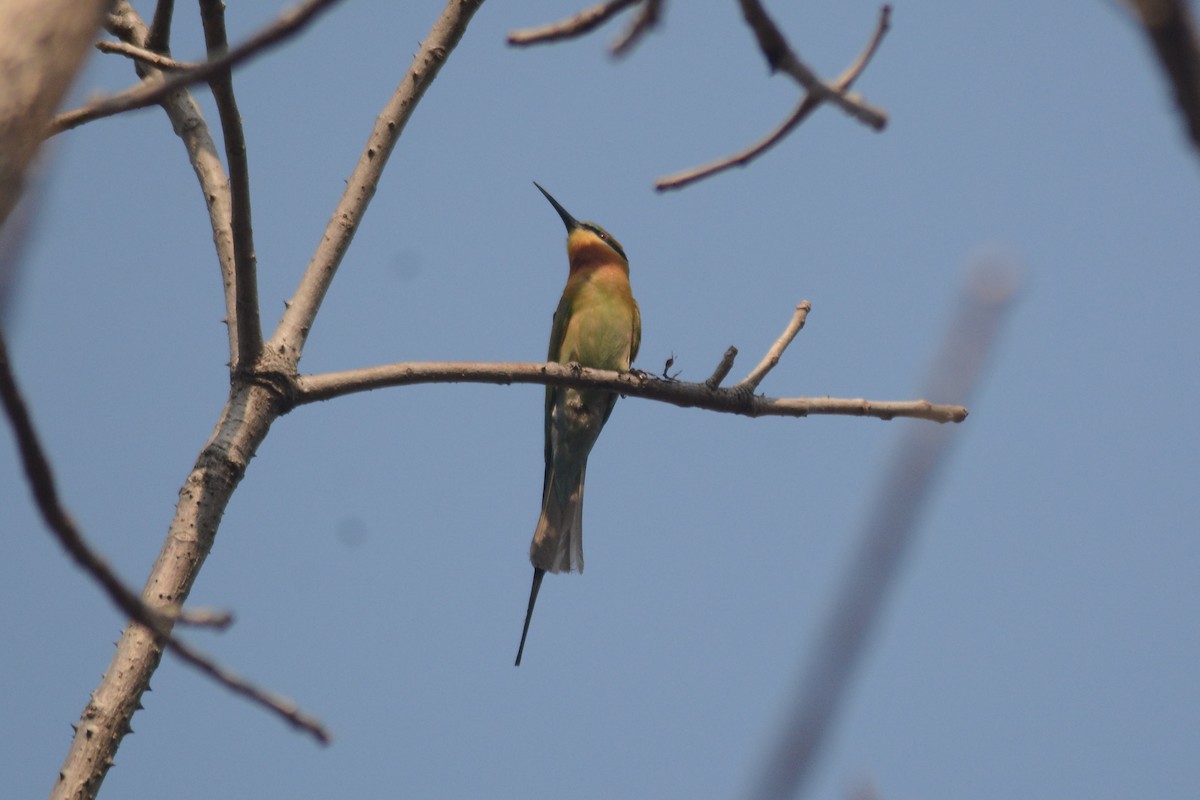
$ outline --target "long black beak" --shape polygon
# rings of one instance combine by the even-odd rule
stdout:
[[[535,181],[534,184],[552,205],[561,217],[566,227],[568,233],[578,227],[580,223],[571,215],[567,211],[560,203]]]

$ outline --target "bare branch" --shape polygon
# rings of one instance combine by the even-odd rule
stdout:
[[[183,71],[164,81],[144,81],[136,86],[69,112],[58,115],[51,123],[46,135],[51,136],[91,121],[135,109],[147,107],[161,102],[174,92],[196,83],[206,81],[222,70],[234,67],[292,36],[313,20],[316,16],[340,0],[308,0],[300,5],[283,13],[278,19],[220,58],[208,61],[190,70]]]
[[[807,95],[787,119],[760,141],[739,152],[708,164],[686,170],[658,179],[655,183],[655,190],[662,191],[680,189],[694,182],[734,167],[744,166],[768,150],[784,138],[812,112],[820,105],[811,95]]]
[[[1176,102],[1183,117],[1193,146],[1200,149],[1200,36],[1188,2],[1184,0],[1126,0],[1126,4],[1135,11],[1173,90]]]
[[[95,43],[95,47],[102,52],[106,53],[123,55],[148,66],[167,71],[176,71],[194,69],[199,65],[193,62],[180,62],[151,50],[139,47],[120,41],[101,40]]]
[[[190,92],[182,90],[167,95],[161,104],[186,149],[207,208],[220,270],[225,303],[230,365],[238,361],[236,293],[230,184],[207,124]],[[117,0],[109,16],[107,27],[110,32],[132,46],[145,49],[149,32],[144,22],[127,0]],[[139,63],[136,72],[144,77],[144,82],[164,81],[162,74]]]
[[[942,422],[962,422],[969,414],[963,406],[934,404],[925,400],[907,401],[875,401],[858,398],[771,398],[735,388],[712,390],[704,383],[660,380],[646,373],[596,370],[574,364],[511,362],[403,362],[362,369],[302,376],[296,379],[292,403],[301,405],[355,393],[390,387],[431,383],[543,384],[561,386],[599,388],[676,405],[755,417],[766,416],[804,417],[818,415],[868,416],[886,420],[903,417]]]
[[[633,47],[652,29],[656,27],[661,17],[662,0],[645,0],[641,11],[627,31],[612,44],[611,51],[614,56],[621,57],[632,51]]]
[[[731,370],[738,352],[736,347],[730,346],[726,351],[718,365],[710,377],[703,383],[711,390],[715,390],[725,378]]]
[[[808,313],[811,309],[811,304],[805,299],[797,306],[793,315],[783,333],[773,344],[761,362],[734,388],[755,390],[768,373],[777,365],[783,353],[794,338],[804,326]]]
[[[610,0],[586,9],[571,17],[564,20],[535,28],[524,29],[511,32],[507,38],[508,44],[516,46],[526,46],[582,36],[596,28],[621,11],[645,0]]]
[[[181,488],[175,514],[143,591],[143,600],[155,608],[178,606],[185,602],[201,567],[210,552],[225,508],[276,417],[288,406],[280,390],[267,366],[255,365],[255,378],[235,374],[228,399],[210,437]],[[110,665],[85,708],[51,798],[93,797],[100,787],[161,658],[161,644],[143,626],[130,624],[123,631]],[[404,84],[417,87],[416,92],[399,91],[397,101],[412,106],[428,86],[431,76],[421,71],[435,72],[453,49],[482,0],[449,0]],[[288,344],[280,358],[293,373],[300,349],[328,283],[311,277],[312,265],[301,285],[302,314],[281,321],[279,340]],[[143,47],[147,29],[126,0],[114,0],[119,20],[109,23],[121,38]],[[348,204],[347,217],[335,216],[334,225],[358,221],[375,186],[358,186],[359,205]],[[395,115],[381,117],[377,128],[393,128],[407,120],[412,108],[391,108]],[[334,270],[350,238],[345,230],[333,236],[337,259],[324,263]],[[191,100],[184,91],[165,99],[169,114],[176,96]],[[232,294],[232,271],[227,269],[227,308]],[[303,319],[303,332],[287,327]],[[216,237],[218,216],[210,206]],[[286,711],[291,705],[284,700],[276,704]],[[358,179],[372,177],[359,169]],[[369,149],[365,159],[380,153]],[[181,122],[172,116],[177,131]],[[213,69],[212,61],[202,69]]]
[[[859,121],[877,130],[882,130],[886,123],[886,113],[868,106],[860,99],[845,94],[844,90],[824,83],[794,52],[758,0],[739,0],[745,18],[755,35],[772,71],[782,71],[793,77],[806,92],[816,95],[818,100],[831,102]],[[879,20],[866,52],[872,54],[890,25],[890,6],[886,5],[881,8]],[[865,60],[860,56],[859,74],[865,65]]]
[[[171,638],[166,644],[179,657],[231,691],[272,712],[296,728],[311,735],[321,744],[327,745],[333,740],[328,731],[320,721],[302,711],[293,701],[258,687],[194,649],[177,638]]]
[[[146,40],[146,46],[148,50],[163,54],[169,53],[170,33],[173,15],[174,0],[158,0]]]
[[[890,6],[883,6],[874,34],[858,58],[830,85],[824,84],[793,55],[775,25],[756,3],[750,3],[763,14],[755,30],[769,63],[775,69],[772,57],[779,57],[781,70],[785,68],[805,86],[807,93],[789,117],[760,141],[737,153],[702,166],[689,169],[658,179],[655,184],[656,190],[663,191],[682,188],[694,182],[734,167],[744,166],[767,151],[785,137],[825,101],[855,100],[855,104],[845,110],[878,130],[886,123],[886,115],[882,112],[860,103],[853,96],[846,93],[868,64],[890,26]],[[865,119],[858,113],[860,109],[869,112]],[[781,53],[776,55],[776,49],[782,47]]]
[[[230,179],[231,209],[231,227],[233,235],[237,357],[230,365],[231,371],[250,370],[261,355],[263,344],[257,284],[256,257],[254,248],[247,151],[243,127],[233,88],[231,67],[227,66],[210,75],[209,82],[221,121]],[[221,57],[229,49],[224,18],[224,0],[200,0],[202,22],[210,62]]]
[[[860,533],[858,550],[847,570],[796,691],[794,707],[752,796],[758,800],[789,800],[795,797],[815,763],[818,752],[841,702],[906,551],[915,536],[920,514],[945,464],[953,441],[950,428],[918,426],[905,428],[882,477],[872,510]],[[972,393],[992,351],[1015,292],[1015,271],[993,267],[974,269],[958,313],[935,361],[924,391],[964,403]]]
[[[171,634],[172,623],[176,622],[193,625],[224,628],[232,621],[228,612],[159,610],[148,606],[119,580],[104,560],[88,546],[74,522],[61,504],[52,472],[12,373],[4,337],[0,333],[0,396],[12,425],[36,504],[48,527],[74,560],[100,584],[114,604],[133,621],[145,627],[150,634],[183,660],[202,671],[227,688],[270,710],[326,745],[331,739],[321,723],[300,711],[292,702],[254,686]]]
[[[225,628],[231,620],[230,614],[207,611],[200,613],[164,613],[146,606],[136,594],[122,583],[103,558],[91,548],[61,502],[52,470],[16,381],[9,358],[4,334],[0,331],[0,396],[13,431],[36,505],[44,521],[59,543],[82,569],[93,577],[121,612],[163,637],[168,636],[171,625],[176,620],[189,624]]]
[[[791,76],[805,91],[804,97],[789,117],[757,143],[731,156],[659,179],[655,184],[656,190],[679,189],[691,183],[735,166],[743,166],[764,153],[787,135],[823,103],[832,103],[860,122],[878,131],[887,125],[886,111],[870,105],[849,89],[868,64],[890,26],[891,5],[883,5],[873,35],[859,57],[832,83],[823,82],[794,52],[759,0],[738,0],[745,18],[755,36],[772,72],[781,71]],[[528,45],[582,36],[628,6],[643,2],[642,10],[631,26],[613,45],[613,54],[619,56],[628,52],[661,17],[662,0],[610,0],[559,22],[537,28],[514,31],[508,35],[508,43],[515,45]]]
[[[411,66],[378,117],[360,158],[346,184],[345,190],[328,222],[317,248],[270,342],[269,350],[291,364],[297,363],[317,312],[373,196],[381,174],[408,121],[483,0],[449,0],[446,8],[415,56]]]

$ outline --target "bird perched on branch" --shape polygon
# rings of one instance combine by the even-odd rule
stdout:
[[[534,183],[556,210],[567,228],[568,279],[553,319],[548,356],[549,361],[606,370],[627,371],[640,345],[641,325],[639,309],[630,289],[628,260],[622,247],[609,233],[594,223],[577,221],[547,191]],[[534,574],[526,616],[515,664],[520,665],[533,610],[544,574],[583,570],[582,535],[582,508],[587,457],[616,403],[617,394],[610,391],[547,386],[545,405],[545,467],[542,507],[529,552]]]

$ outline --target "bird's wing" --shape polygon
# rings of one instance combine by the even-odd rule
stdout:
[[[633,310],[633,327],[629,358],[630,365],[631,367],[639,351],[641,339],[641,323],[640,310],[636,301],[631,299]]]
[[[547,358],[551,362],[560,362],[563,341],[572,311],[572,295],[565,291],[554,314]],[[545,465],[543,493],[543,501],[550,481],[550,477],[553,460],[551,430],[553,408],[557,400],[559,387],[547,385],[545,395],[544,424],[544,443]]]

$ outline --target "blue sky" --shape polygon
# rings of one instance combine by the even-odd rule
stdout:
[[[602,223],[625,245],[645,326],[639,367],[657,371],[672,353],[684,379],[703,380],[731,343],[741,350],[734,377],[751,368],[805,297],[814,305],[806,327],[761,388],[768,394],[914,398],[974,259],[998,251],[1022,266],[1024,285],[875,637],[810,788],[828,798],[869,783],[884,797],[1181,797],[1200,784],[1200,568],[1196,320],[1200,171],[1147,46],[1115,3],[894,4],[893,28],[857,89],[891,115],[882,135],[825,108],[762,160],[677,193],[655,195],[653,178],[736,151],[771,128],[796,102],[788,79],[771,78],[734,4],[668,4],[666,24],[621,63],[604,52],[622,22],[581,41],[517,51],[503,44],[507,30],[563,17],[571,3],[486,4],[413,118],[316,323],[301,368],[310,373],[411,359],[540,360],[566,270],[561,222],[529,181],[537,179],[577,217]],[[893,447],[911,422],[855,419],[751,420],[630,399],[620,402],[590,461],[586,514],[587,574],[546,578],[521,669],[511,667],[529,588],[527,549],[541,498],[543,401],[537,387],[427,386],[369,393],[297,410],[277,422],[234,497],[191,601],[236,612],[233,630],[190,637],[242,674],[291,697],[333,729],[325,750],[167,657],[106,782],[103,796],[126,797],[737,797],[752,786]],[[201,195],[165,115],[154,109],[88,125],[53,140],[41,216],[7,326],[14,359],[71,511],[129,583],[140,586],[161,544],[179,490],[228,393],[222,295]],[[249,145],[263,321],[272,328],[308,259],[374,119],[440,10],[439,3],[350,2],[236,76]],[[50,788],[80,711],[109,661],[123,620],[46,535],[29,501],[7,427],[0,434],[0,606],[0,714],[15,732],[0,754],[6,796],[39,796]],[[840,72],[870,35],[878,5],[831,2],[771,7],[798,52],[826,76]],[[125,87],[133,71],[117,56],[95,56],[75,95]],[[231,40],[244,38],[284,6],[230,4]],[[176,55],[202,55],[194,11],[179,6]]]

